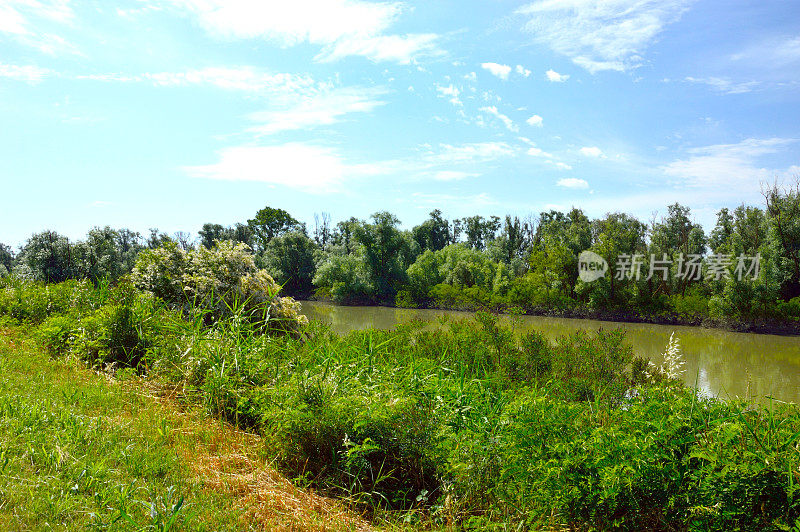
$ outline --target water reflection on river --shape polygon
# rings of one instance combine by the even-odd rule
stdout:
[[[736,396],[763,401],[770,395],[779,400],[800,403],[800,338],[741,333],[693,327],[634,324],[558,318],[523,316],[519,327],[523,330],[535,329],[551,339],[580,330],[623,329],[636,354],[645,356],[658,363],[673,330],[679,339],[686,361],[685,381],[692,386],[696,384],[704,393],[726,397]],[[317,319],[329,324],[336,333],[345,333],[354,329],[375,328],[386,329],[417,319],[436,322],[437,317],[445,315],[462,318],[469,317],[470,313],[435,310],[414,310],[379,307],[342,307],[325,303],[304,301],[302,305],[303,311],[310,319]]]

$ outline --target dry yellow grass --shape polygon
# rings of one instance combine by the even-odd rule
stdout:
[[[268,460],[259,454],[262,444],[259,436],[241,431],[227,423],[205,417],[202,413],[184,410],[174,391],[146,382],[133,382],[132,386],[139,389],[135,393],[145,400],[158,402],[170,433],[167,438],[200,486],[230,496],[240,516],[242,529],[309,531],[371,531],[371,526],[365,519],[346,508],[341,502],[295,486],[269,464]]]

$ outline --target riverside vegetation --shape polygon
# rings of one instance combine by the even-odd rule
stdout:
[[[369,221],[351,218],[332,226],[330,215],[316,216],[313,232],[281,208],[264,207],[246,222],[227,227],[212,223],[204,224],[195,243],[186,231],[169,236],[154,229],[146,240],[134,231],[92,228],[84,241],[73,242],[51,231],[34,234],[16,253],[0,243],[0,275],[54,282],[70,279],[115,280],[130,272],[142,250],[159,249],[172,254],[175,264],[187,259],[181,253],[212,248],[216,241],[240,242],[249,246],[257,266],[266,270],[283,288],[284,293],[296,297],[330,299],[341,304],[373,304],[470,310],[518,311],[580,317],[716,325],[767,332],[800,333],[800,188],[782,188],[776,185],[764,191],[764,208],[745,205],[719,211],[717,224],[708,234],[693,219],[689,208],[679,204],[669,205],[665,216],[644,222],[621,212],[591,220],[581,209],[544,212],[526,219],[473,216],[448,221],[437,209],[424,222],[408,231],[399,229],[399,220],[389,212],[376,212]],[[579,279],[578,253],[592,250],[609,264],[612,273],[589,284]],[[615,276],[618,258],[636,255],[644,257],[640,276]],[[739,257],[760,257],[758,268],[745,275],[737,271]],[[649,276],[650,257],[669,262],[666,280],[660,270]],[[697,277],[686,270],[689,257],[697,257],[703,274]]]
[[[551,344],[535,332],[522,335],[500,325],[496,315],[479,311],[472,320],[444,320],[433,328],[417,322],[389,331],[356,331],[339,338],[317,322],[306,323],[291,299],[279,297],[277,286],[242,245],[220,242],[208,249],[179,253],[173,245],[141,253],[131,276],[115,284],[68,280],[54,285],[11,277],[1,281],[0,318],[7,326],[21,325],[56,357],[73,356],[118,375],[132,372],[176,389],[184,403],[202,405],[207,412],[260,435],[264,451],[295,482],[341,498],[374,522],[395,527],[502,529],[546,528],[659,530],[800,529],[800,414],[795,405],[775,402],[764,407],[706,398],[679,384],[680,360],[678,342],[672,338],[662,368],[633,357],[621,332],[578,333]],[[1,462],[18,464],[22,452],[35,472],[47,459],[35,451],[4,445]],[[10,433],[28,430],[14,423],[14,400],[4,392],[0,408],[0,430]],[[4,509],[19,502],[3,491]],[[175,513],[171,492],[161,506]],[[72,512],[87,513],[78,502]]]

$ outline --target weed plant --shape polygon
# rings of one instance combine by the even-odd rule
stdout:
[[[0,308],[6,317],[35,328],[54,355],[73,354],[94,362],[128,365],[182,389],[185,400],[204,404],[208,412],[259,433],[282,470],[301,483],[343,498],[374,517],[421,526],[452,526],[465,529],[549,528],[659,530],[793,529],[800,525],[800,414],[795,405],[775,402],[767,407],[703,398],[673,378],[680,368],[678,340],[670,340],[671,367],[654,372],[643,359],[635,359],[621,332],[574,333],[551,344],[536,332],[520,335],[498,323],[496,316],[479,312],[474,319],[442,320],[437,326],[416,322],[389,330],[358,330],[341,337],[315,322],[298,334],[263,334],[266,329],[243,305],[208,325],[202,311],[179,314],[127,286],[93,288],[79,283],[50,286],[12,282],[0,291]]]

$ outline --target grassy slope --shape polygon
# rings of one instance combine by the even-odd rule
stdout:
[[[184,412],[160,392],[137,379],[114,381],[106,375],[83,369],[77,362],[52,360],[19,328],[0,329],[0,524],[0,530],[74,530],[88,528],[122,530],[252,530],[267,529],[318,530],[365,529],[367,524],[331,501],[296,488],[267,465],[257,438],[203,417],[199,412]]]

